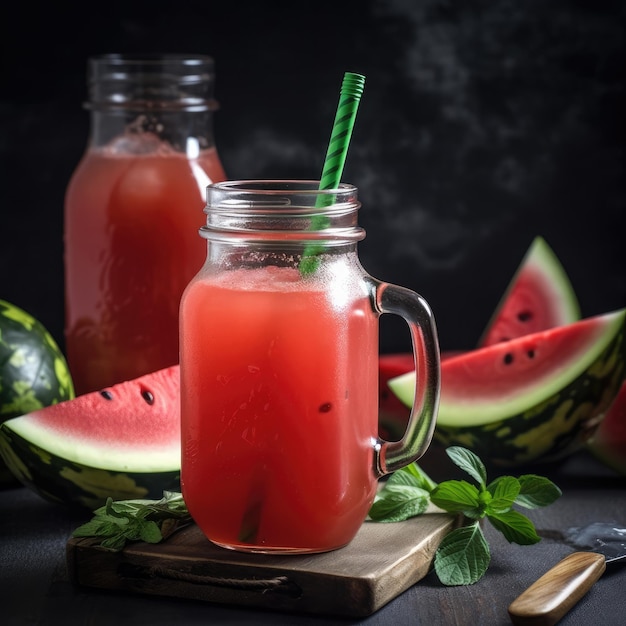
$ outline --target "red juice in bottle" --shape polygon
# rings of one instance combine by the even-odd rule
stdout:
[[[65,200],[65,281],[66,353],[77,394],[83,394],[178,363],[178,307],[184,287],[203,264],[206,249],[197,233],[202,223],[207,184],[226,179],[215,145],[212,126],[214,69],[212,58],[175,55],[134,56],[106,55],[89,59],[89,88],[90,132],[88,146],[69,182]]]
[[[183,289],[204,261],[206,247],[197,233],[203,222],[204,191],[208,183],[225,179],[225,175],[215,147],[202,152],[194,160],[161,146],[160,150],[144,154],[110,153],[105,149],[94,149],[87,153],[74,174],[67,191],[65,224],[66,268],[66,349],[77,393],[85,393],[178,363],[178,308]]]

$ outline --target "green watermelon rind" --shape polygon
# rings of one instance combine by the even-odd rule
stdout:
[[[42,324],[26,311],[4,300],[0,300],[0,357],[2,357],[2,368],[0,372],[0,422],[60,402],[73,399],[75,395],[73,383],[65,357],[52,336]],[[29,370],[32,377],[28,379],[21,378],[24,370]]]
[[[478,342],[478,347],[483,347],[490,332],[498,319],[520,276],[525,271],[534,271],[541,277],[544,284],[548,285],[551,291],[550,298],[550,305],[558,307],[559,325],[564,325],[578,321],[581,317],[580,305],[568,275],[559,259],[543,237],[537,235],[534,239],[503,294]]]
[[[161,499],[163,491],[180,491],[180,469],[157,472],[126,471],[119,469],[103,469],[75,462],[52,454],[47,450],[21,437],[3,424],[0,428],[0,455],[12,473],[21,483],[49,501],[92,510],[103,505],[108,497],[118,500],[146,498],[151,499]]]
[[[578,322],[583,323],[591,320],[600,325],[602,331],[583,354],[578,354],[571,358],[571,363],[561,364],[561,370],[550,378],[537,379],[532,388],[526,386],[510,398],[495,401],[491,398],[485,401],[475,395],[472,402],[466,398],[456,402],[444,391],[441,395],[437,420],[437,426],[459,427],[482,426],[516,416],[536,406],[543,404],[584,374],[623,333],[626,320],[626,309],[613,312]],[[399,399],[410,407],[413,400],[415,378],[415,372],[411,372],[389,381],[389,386]],[[449,363],[459,359],[469,359],[503,349],[504,344],[497,344],[450,359]]]
[[[45,327],[33,316],[19,307],[0,298],[0,423],[25,413],[75,398],[75,392],[68,365],[63,354],[55,340]],[[0,459],[0,485],[8,485],[15,482],[15,478],[10,470]]]

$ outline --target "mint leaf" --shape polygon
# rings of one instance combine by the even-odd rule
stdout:
[[[520,484],[519,480],[511,476],[502,476],[494,481],[487,487],[487,491],[491,494],[491,499],[486,508],[486,514],[503,513],[511,509],[520,491]]]
[[[448,586],[467,585],[477,582],[485,574],[490,562],[490,551],[478,522],[471,525],[455,529],[444,538],[436,552],[434,562],[434,569],[441,583]]]
[[[519,476],[520,487],[520,493],[516,499],[516,503],[524,507],[532,509],[547,506],[557,500],[562,494],[561,490],[551,481],[544,477],[532,474]]]
[[[126,501],[113,501],[105,507],[108,514],[116,514],[117,516],[132,517],[143,510],[149,501],[131,500]]]
[[[446,449],[446,453],[456,465],[467,473],[478,482],[479,485],[484,488],[486,481],[486,470],[484,465],[479,457],[468,449],[458,446],[453,446]]]
[[[473,485],[465,481],[451,480],[440,483],[431,493],[430,497],[433,504],[446,511],[452,513],[462,513],[469,517],[478,517],[482,516],[483,507],[479,496],[479,490]]]
[[[93,512],[97,515],[102,515],[114,512],[127,517],[145,516],[146,514],[153,518],[163,514],[166,517],[188,517],[189,514],[181,493],[175,492],[163,491],[164,495],[160,500],[140,499],[136,499],[113,501],[109,498],[106,505]]]
[[[106,502],[105,506],[102,508],[104,509],[103,514],[109,516],[113,518],[127,518],[123,510],[119,511],[117,507],[114,505],[114,501],[109,497]]]
[[[100,536],[106,536],[115,535],[124,531],[124,527],[128,525],[128,519],[119,520],[115,518],[103,517],[101,521],[100,528],[98,534]]]
[[[532,522],[524,515],[514,510],[507,511],[509,512],[488,515],[488,519],[493,526],[503,534],[510,543],[516,543],[522,545],[530,545],[539,542],[541,538],[538,535]]]
[[[122,550],[128,540],[121,534],[117,534],[103,540],[100,545],[104,548],[114,551]]]
[[[396,484],[386,486],[377,496],[369,512],[369,517],[373,520],[379,522],[394,522],[403,521],[407,519],[421,514],[425,512],[429,503],[429,493],[421,488],[410,485]]]
[[[75,537],[84,537],[97,536],[101,534],[102,522],[100,519],[95,518],[80,526],[74,530],[73,535]]]
[[[157,523],[153,521],[144,521],[140,527],[140,531],[139,538],[143,541],[149,543],[158,543],[163,539],[161,532]]]
[[[390,475],[388,479],[383,484],[382,492],[392,486],[397,485],[408,486],[422,489],[422,483],[419,478],[411,472],[407,471],[407,468],[403,468]]]
[[[417,464],[412,463],[407,466],[393,473],[385,482],[370,509],[369,516],[371,520],[379,522],[396,522],[405,520],[425,512],[428,507],[430,496],[430,491],[437,485]]]
[[[414,462],[397,471],[392,474],[387,483],[403,482],[405,484],[410,484],[430,492],[437,486],[437,483],[430,478],[422,469],[418,464]]]

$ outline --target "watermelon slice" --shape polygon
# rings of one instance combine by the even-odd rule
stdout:
[[[494,312],[478,344],[482,347],[578,321],[580,317],[580,310],[577,298],[570,281],[558,258],[542,237],[537,236],[533,241]]]
[[[589,447],[591,451],[600,461],[620,474],[626,477],[626,380],[622,385],[617,397],[611,405],[595,433],[589,442]]]
[[[617,394],[624,378],[626,355],[624,332],[626,321],[626,308],[618,311],[605,314],[469,352],[442,362],[441,395],[435,438],[445,445],[457,444],[470,448],[485,460],[497,465],[516,465],[533,461],[552,461],[581,447],[596,429],[604,413]],[[415,373],[411,372],[389,381],[389,387],[407,407],[412,404]]]
[[[13,474],[23,483],[48,499],[71,504],[80,504],[92,509],[103,504],[108,496],[117,499],[144,498],[160,498],[164,490],[179,490],[180,462],[180,406],[179,365],[159,371],[29,413],[9,420],[0,426],[0,453]]]

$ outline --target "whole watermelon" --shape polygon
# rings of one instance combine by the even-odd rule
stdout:
[[[56,403],[74,398],[74,388],[69,369],[63,354],[53,338],[43,325],[27,312],[8,302],[0,299],[0,423],[7,420]],[[0,482],[8,482],[11,476],[0,458]]]

